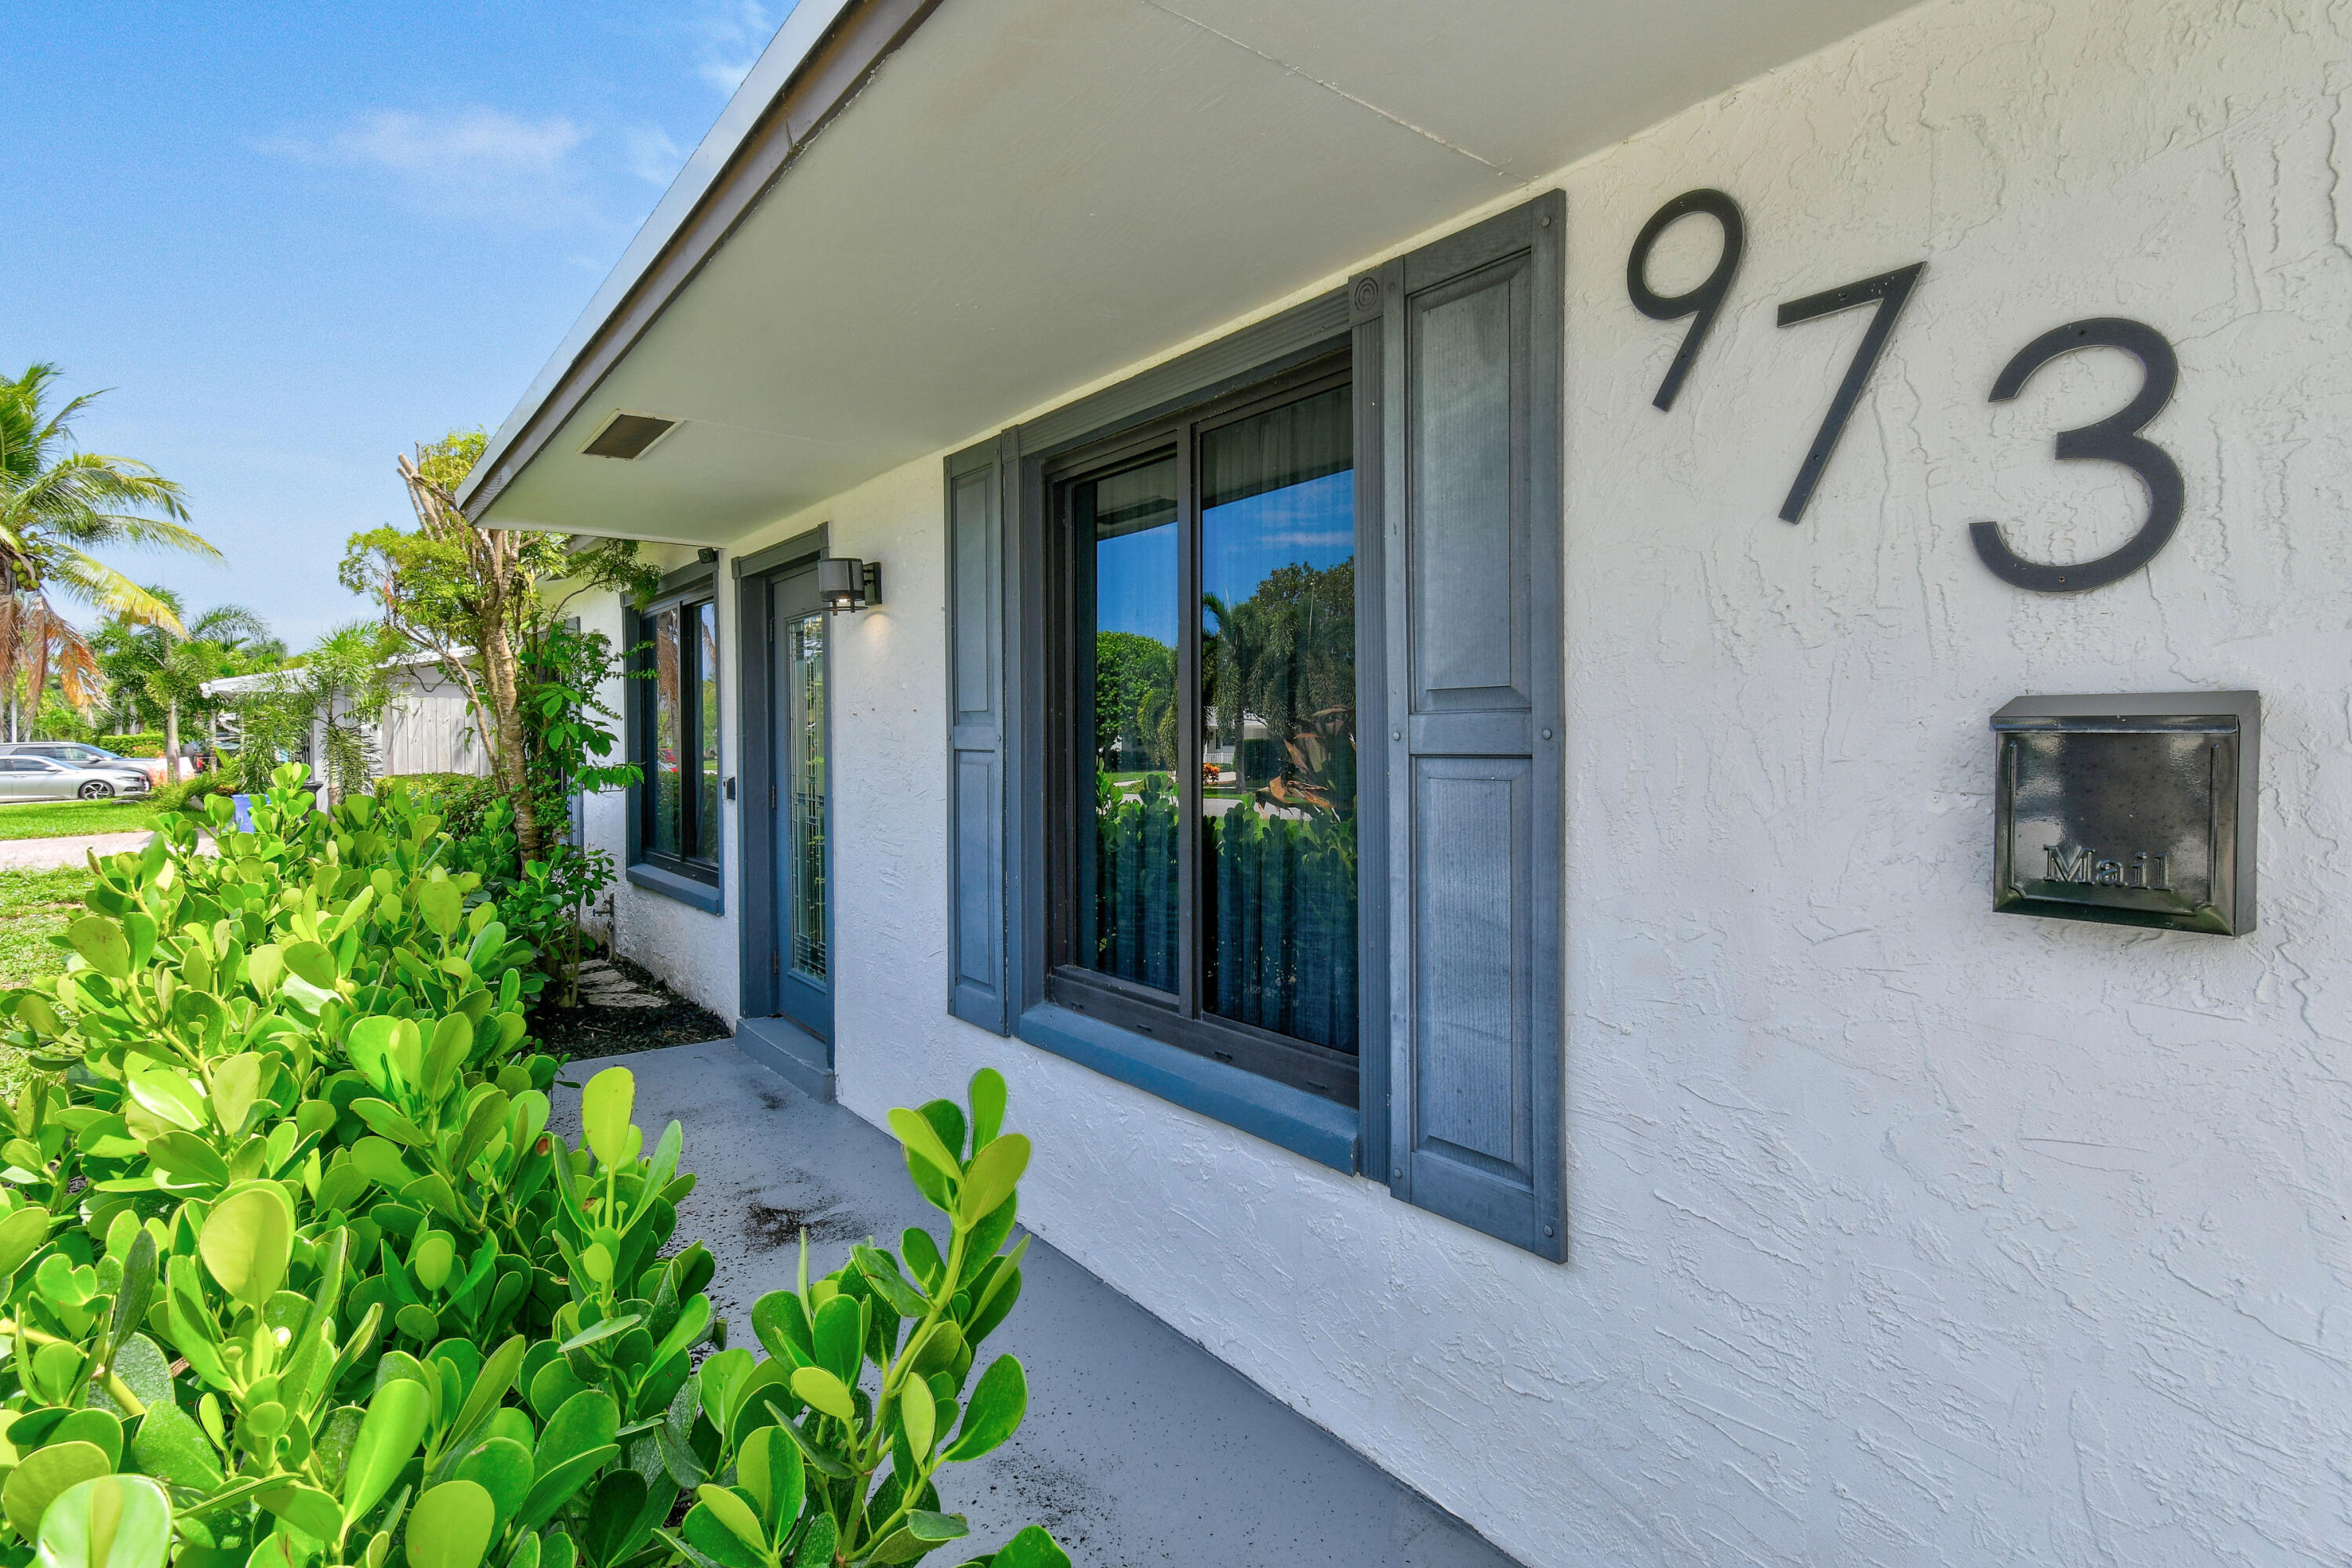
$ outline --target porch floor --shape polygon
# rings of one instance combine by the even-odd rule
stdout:
[[[1024,1523],[1048,1527],[1081,1568],[1129,1568],[1181,1563],[1189,1568],[1509,1568],[1512,1561],[1449,1514],[1262,1390],[1040,1239],[1027,1252],[1022,1302],[985,1351],[1018,1353],[1029,1373],[1031,1408],[1017,1436],[983,1460],[950,1472],[943,1501],[971,1517],[974,1549],[990,1549]],[[809,1229],[813,1269],[837,1268],[853,1242],[937,1220],[908,1184],[893,1139],[837,1105],[812,1100],[722,1040],[579,1062],[562,1076],[577,1083],[608,1065],[631,1068],[637,1079],[636,1118],[651,1140],[673,1118],[685,1125],[687,1164],[701,1180],[680,1211],[679,1237],[702,1237],[718,1260],[710,1293],[719,1314],[749,1343],[749,1307],[764,1292],[792,1286],[800,1228]],[[558,1088],[552,1124],[576,1138],[577,1092]]]

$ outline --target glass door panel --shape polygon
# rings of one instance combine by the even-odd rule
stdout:
[[[829,616],[817,599],[814,570],[809,568],[777,577],[771,591],[773,636],[772,690],[775,780],[775,961],[779,1012],[829,1043],[833,1028],[830,877],[830,791]]]

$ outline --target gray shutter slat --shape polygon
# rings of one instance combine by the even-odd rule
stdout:
[[[1359,397],[1378,402],[1381,442],[1359,494],[1378,506],[1385,662],[1385,742],[1389,1178],[1397,1196],[1555,1260],[1565,1258],[1563,1081],[1564,687],[1559,479],[1563,200],[1556,192],[1353,280],[1349,299],[1360,344],[1374,327],[1380,353],[1358,355]]]
[[[948,851],[950,1013],[1001,1034],[1012,1028],[1006,985],[1003,864],[1004,703],[1002,616],[1003,557],[1000,473],[994,442],[951,456],[947,462],[948,589],[950,668]]]

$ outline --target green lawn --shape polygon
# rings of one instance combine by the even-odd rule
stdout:
[[[0,805],[0,841],[90,835],[152,829],[160,825],[160,812],[145,800],[72,801]]]
[[[65,952],[47,940],[85,911],[81,900],[90,885],[91,874],[84,866],[41,871],[0,870],[0,988],[16,987],[64,968]]]
[[[44,871],[0,870],[0,989],[12,988],[63,969],[66,952],[48,940],[86,910],[81,900],[90,883],[90,873],[82,867]],[[0,1042],[0,1093],[14,1095],[21,1077],[20,1061],[14,1047]]]

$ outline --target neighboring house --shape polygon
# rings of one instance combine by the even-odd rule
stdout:
[[[463,501],[488,523],[641,538],[668,547],[660,596],[585,617],[655,664],[625,694],[646,787],[587,803],[587,836],[624,858],[620,947],[730,1019],[743,1048],[874,1121],[999,1065],[1039,1152],[1022,1218],[1076,1259],[1531,1564],[2340,1561],[2352,1550],[2347,1195],[2352,1189],[2352,826],[2341,500],[2352,480],[2352,268],[2341,154],[2352,18],[2315,5],[1985,0],[803,0],[476,470]],[[2179,702],[2091,701],[2088,739],[2015,697],[2194,690]],[[829,614],[863,574],[881,568],[867,608]]]
[[[477,738],[477,722],[461,684],[450,679],[435,658],[416,655],[385,661],[390,696],[373,738],[378,776],[447,773],[488,774],[487,747]],[[203,689],[209,698],[268,691],[282,677],[275,672],[261,672],[205,682]],[[233,708],[215,717],[213,740],[215,749],[234,752],[241,741],[241,730]],[[312,724],[310,749],[298,760],[308,763],[324,752],[324,715]]]

